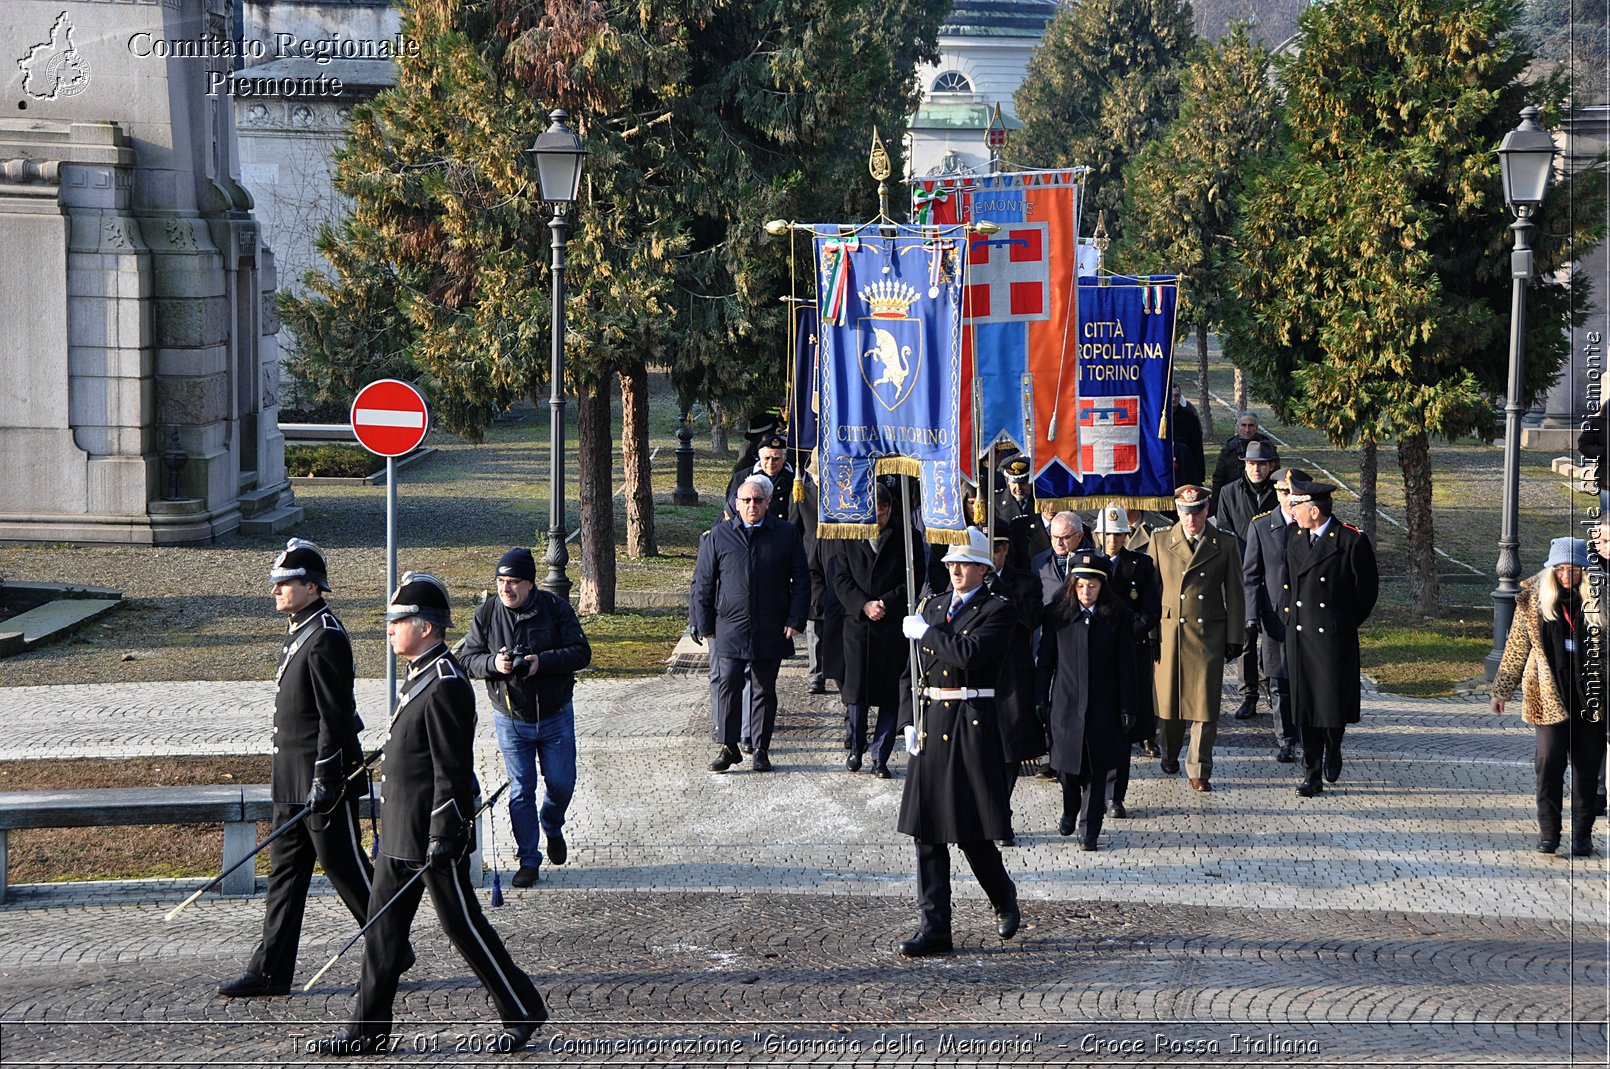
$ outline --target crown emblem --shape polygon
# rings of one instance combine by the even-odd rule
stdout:
[[[915,288],[903,282],[889,281],[880,281],[868,286],[861,291],[861,295],[871,309],[873,318],[898,319],[906,318],[909,307],[918,300],[919,294]]]

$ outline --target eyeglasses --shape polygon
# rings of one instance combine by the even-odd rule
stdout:
[[[1060,535],[1051,534],[1050,537],[1051,541],[1057,542],[1073,541],[1075,536],[1071,534],[1058,536]]]
[[[765,497],[752,497],[739,497],[737,500],[741,503],[761,503],[765,502],[769,499]]]

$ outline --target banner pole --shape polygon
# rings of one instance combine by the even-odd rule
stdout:
[[[910,489],[910,477],[900,476],[903,523],[901,534],[904,545],[908,580],[907,587],[907,615],[915,615],[917,611],[917,575],[914,549],[912,544],[913,524]],[[919,741],[922,737],[925,729],[925,711],[921,698],[925,692],[919,674],[919,661],[916,640],[908,640],[908,654],[912,691],[913,722]]]

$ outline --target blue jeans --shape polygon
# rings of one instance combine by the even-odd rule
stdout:
[[[510,820],[518,849],[520,865],[539,868],[544,856],[540,848],[537,794],[539,770],[544,789],[540,812],[540,829],[550,835],[561,831],[576,782],[577,764],[573,703],[567,703],[562,709],[535,722],[521,721],[500,713],[494,713],[496,736],[510,781]]]

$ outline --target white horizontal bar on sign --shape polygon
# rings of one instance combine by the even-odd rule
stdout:
[[[419,428],[424,427],[424,413],[392,410],[358,409],[353,414],[354,423],[369,426],[408,428]]]

